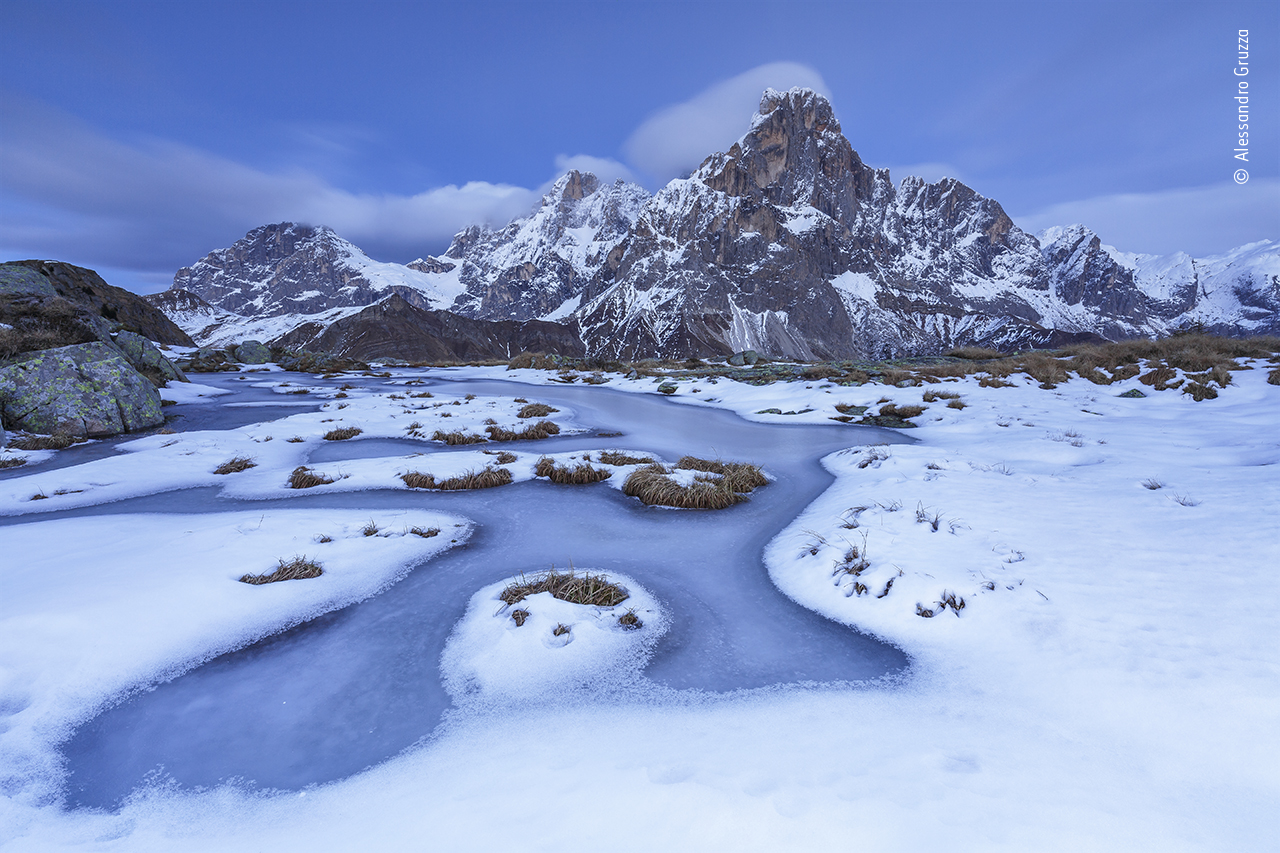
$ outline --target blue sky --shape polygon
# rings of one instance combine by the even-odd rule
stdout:
[[[608,3],[67,2],[0,0],[5,57],[0,70],[0,258],[58,258],[98,269],[111,282],[143,292],[166,288],[175,270],[264,223],[288,219],[330,225],[378,259],[404,262],[445,249],[452,233],[471,222],[501,223],[528,210],[548,183],[570,165],[640,181],[652,190],[742,135],[764,86],[811,85],[829,96],[851,144],[868,165],[891,168],[894,178],[954,176],[999,202],[1027,231],[1081,220],[1123,251],[1214,253],[1257,239],[1280,239],[1280,13],[1274,3],[991,3],[658,2]],[[1236,162],[1237,83],[1250,82],[1250,161]],[[1235,76],[1239,28],[1250,31],[1249,77]],[[1241,186],[1231,176],[1242,165],[1251,177]]]

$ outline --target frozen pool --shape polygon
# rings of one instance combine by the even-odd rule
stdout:
[[[630,574],[659,598],[672,621],[632,694],[599,696],[594,700],[693,701],[704,695],[799,684],[863,681],[901,670],[907,662],[901,651],[802,608],[774,588],[760,559],[764,545],[832,482],[817,460],[834,449],[860,443],[903,440],[897,433],[842,426],[783,426],[752,424],[724,411],[678,404],[662,398],[586,387],[538,387],[495,381],[448,382],[434,378],[427,386],[447,391],[528,397],[574,411],[576,423],[622,437],[564,436],[514,449],[550,452],[617,446],[676,458],[685,454],[760,462],[776,481],[752,494],[750,502],[716,513],[647,508],[604,484],[576,488],[535,481],[481,492],[440,493],[383,491],[291,497],[287,504],[347,508],[363,517],[384,508],[423,507],[448,511],[475,520],[479,529],[467,544],[419,567],[404,580],[368,601],[337,611],[215,660],[110,709],[83,726],[65,743],[71,806],[112,806],[150,777],[200,787],[235,778],[256,786],[289,789],[342,778],[387,758],[431,735],[451,706],[438,670],[446,639],[477,588],[510,575],[566,565]],[[272,504],[229,501],[206,488],[36,516],[40,518],[134,512],[200,512]],[[226,404],[265,398],[235,376],[200,377],[237,393],[185,408],[193,426],[239,424],[251,410]],[[316,450],[313,461],[392,455],[422,450],[421,443],[371,439],[328,444]]]

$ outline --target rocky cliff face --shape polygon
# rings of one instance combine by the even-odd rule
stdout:
[[[533,213],[498,230],[474,227],[457,234],[443,258],[429,260],[436,265],[457,262],[459,279],[465,290],[452,305],[452,311],[474,318],[522,320],[565,316],[578,306],[578,296],[605,263],[616,246],[628,234],[649,195],[642,187],[619,180],[613,184],[601,184],[594,174],[570,171],[556,182]]]
[[[796,359],[871,358],[934,353],[965,344],[1013,348],[1050,345],[1094,335],[1112,339],[1165,333],[1191,323],[1227,335],[1280,333],[1280,248],[1268,241],[1198,261],[1182,254],[1160,258],[1119,253],[1082,225],[1052,229],[1037,237],[1018,229],[997,202],[950,178],[932,184],[911,176],[894,185],[887,170],[868,168],[852,148],[825,98],[808,89],[766,92],[747,133],[726,152],[712,154],[690,177],[672,182],[652,196],[628,183],[602,184],[590,173],[570,172],[557,181],[534,212],[500,229],[473,227],[457,234],[445,255],[402,266],[375,263],[327,229],[284,224],[256,229],[235,245],[179,272],[174,281],[214,306],[260,321],[246,331],[264,339],[281,333],[260,320],[271,315],[290,328],[306,322],[321,329],[394,292],[418,308],[442,308],[478,320],[561,320],[576,327],[590,354],[613,357],[708,356],[749,349]],[[250,322],[221,319],[222,328]]]
[[[1041,345],[1067,336],[1095,334],[1110,338],[1160,333],[1197,318],[1206,296],[1188,279],[1155,297],[1137,282],[1138,262],[1124,262],[1085,228],[1057,229],[1042,242],[1017,228],[999,205],[951,178],[932,184],[910,177],[895,187],[886,171],[866,167],[845,138],[827,100],[810,90],[767,91],[749,132],[727,152],[710,156],[690,178],[670,183],[645,205],[635,226],[588,287],[586,300],[575,316],[591,353],[619,356],[721,354],[747,348],[797,358],[874,357],[935,352],[967,344],[1011,346]],[[1245,286],[1237,301],[1258,311],[1257,320],[1217,326],[1222,332],[1265,331],[1276,323],[1275,277],[1259,272],[1260,284]],[[1258,250],[1274,259],[1274,247]]]

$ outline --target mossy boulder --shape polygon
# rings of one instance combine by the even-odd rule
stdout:
[[[234,348],[234,356],[237,361],[244,364],[264,364],[271,360],[271,352],[262,342],[255,340],[246,340]]]
[[[168,381],[188,381],[185,375],[147,339],[141,335],[127,331],[120,331],[114,338],[114,343],[134,368],[158,385],[162,385]]]
[[[78,437],[104,437],[160,425],[164,420],[159,396],[155,386],[130,365],[114,346],[100,341],[28,353],[17,361],[0,369],[0,421],[6,427],[46,435],[57,433]]]

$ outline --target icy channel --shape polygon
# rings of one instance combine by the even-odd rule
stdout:
[[[568,436],[512,448],[522,451],[555,452],[619,446],[675,459],[685,454],[760,462],[775,481],[752,494],[750,502],[717,513],[648,508],[604,484],[574,487],[531,482],[481,492],[439,493],[384,491],[290,497],[289,506],[348,508],[360,517],[388,508],[431,508],[470,518],[478,526],[469,543],[417,568],[406,579],[370,600],[339,610],[215,660],[152,690],[135,695],[82,726],[65,745],[71,806],[112,807],[147,781],[198,787],[234,780],[262,788],[296,789],[349,776],[430,737],[452,706],[440,678],[440,655],[475,590],[508,576],[569,564],[633,576],[658,598],[671,624],[630,695],[578,696],[574,701],[689,701],[730,692],[819,683],[855,683],[897,672],[908,663],[902,651],[800,607],[771,584],[761,560],[762,547],[833,481],[816,460],[841,446],[905,440],[891,431],[835,426],[753,424],[724,411],[682,405],[654,396],[578,387],[539,387],[495,381],[450,382],[434,379],[425,386],[453,393],[522,396],[574,411],[576,423],[622,437]],[[230,501],[207,487],[38,516],[44,518],[143,512],[208,512],[274,506],[274,502]],[[234,376],[200,378],[237,392],[210,400],[207,414],[188,407],[191,425],[242,423],[251,410],[226,405],[263,398]],[[374,439],[323,446],[311,459],[318,461],[409,453],[424,449],[418,442]]]

